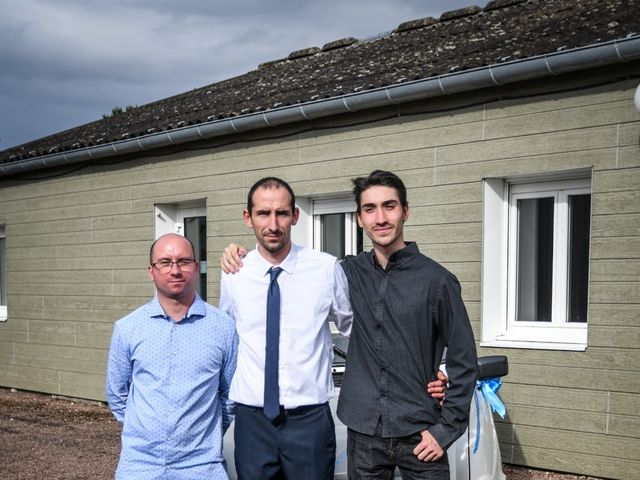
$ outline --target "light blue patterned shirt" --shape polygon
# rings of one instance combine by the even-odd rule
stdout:
[[[237,340],[234,321],[220,310],[207,304],[197,296],[184,318],[177,323],[164,313],[157,297],[115,323],[108,360],[106,390],[107,400],[116,419],[123,424],[121,456],[116,473],[116,479],[227,479],[222,457],[222,436],[233,419],[233,404],[228,398],[231,381],[236,366]]]

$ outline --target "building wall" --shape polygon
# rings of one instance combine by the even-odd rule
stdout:
[[[511,370],[501,391],[509,415],[497,424],[504,462],[613,478],[632,478],[640,469],[640,303],[640,116],[633,106],[634,80],[564,93],[535,95],[541,86],[529,85],[509,92],[514,99],[494,101],[495,92],[429,101],[392,111],[382,111],[316,122],[316,130],[300,133],[276,130],[245,137],[243,142],[219,147],[211,146],[108,166],[89,166],[74,172],[40,180],[0,182],[0,224],[6,225],[8,277],[8,320],[0,323],[0,385],[69,396],[103,400],[105,360],[113,322],[148,299],[154,292],[145,271],[155,230],[154,204],[205,199],[208,223],[209,295],[215,301],[219,286],[217,260],[223,247],[232,240],[251,246],[255,240],[240,219],[248,187],[257,179],[270,174],[288,179],[300,198],[350,191],[349,179],[380,167],[400,174],[409,188],[410,214],[405,237],[417,241],[422,251],[457,274],[476,335],[480,339],[482,251],[482,178],[593,167],[593,179],[588,348],[583,352],[480,347],[479,354],[507,354]],[[580,85],[580,78],[557,84],[557,89]]]

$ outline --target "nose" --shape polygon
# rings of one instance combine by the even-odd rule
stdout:
[[[269,231],[270,229],[273,233],[274,232],[278,230],[278,224],[277,217],[275,214],[271,214],[269,218],[268,225]]]
[[[383,209],[376,209],[375,213],[375,217],[374,217],[377,224],[385,224],[386,222],[386,215]]]

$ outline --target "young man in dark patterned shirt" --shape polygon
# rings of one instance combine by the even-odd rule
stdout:
[[[416,244],[404,242],[403,227],[409,212],[405,185],[394,173],[376,170],[367,177],[353,179],[358,222],[372,242],[373,250],[345,260],[342,264],[347,276],[354,318],[346,367],[338,404],[338,416],[348,427],[349,479],[391,479],[397,465],[404,479],[450,479],[446,449],[466,430],[470,403],[475,385],[477,360],[474,338],[457,279],[441,265],[420,253]],[[442,406],[424,390],[425,379],[435,380],[445,346],[447,350],[447,372],[450,383]]]

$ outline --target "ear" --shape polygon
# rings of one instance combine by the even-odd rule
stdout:
[[[296,225],[299,218],[299,211],[298,207],[295,207],[293,212],[292,225]]]
[[[356,212],[356,216],[357,222],[360,228],[364,228],[363,223],[361,219],[361,215],[360,212]]]
[[[154,281],[152,270],[154,267],[153,268],[150,264],[148,267],[148,274],[149,278],[153,283]]]
[[[407,205],[403,207],[403,213],[402,217],[403,223],[406,222],[409,216],[409,208],[408,203]]]
[[[249,212],[247,208],[243,209],[243,218],[244,222],[247,227],[251,228],[253,227],[250,213]]]

